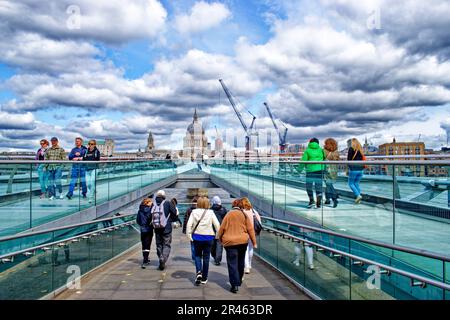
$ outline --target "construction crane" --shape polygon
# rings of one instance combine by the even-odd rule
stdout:
[[[235,102],[233,96],[225,84],[222,79],[219,79],[220,84],[221,84],[224,91],[237,116],[246,134],[245,141],[245,150],[250,152],[250,148],[251,136],[258,134],[254,131],[254,126],[256,118],[250,111],[248,111],[253,117],[252,123],[251,123],[250,127],[247,126],[244,121],[242,115],[239,111]]]
[[[269,106],[265,101],[264,104],[271,119],[274,127],[277,132],[279,137],[279,141],[280,151],[281,153],[285,153],[286,147],[287,146],[286,141],[288,129],[286,125],[280,120],[279,120],[282,124],[284,128],[284,132],[282,133],[275,121],[274,117]]]

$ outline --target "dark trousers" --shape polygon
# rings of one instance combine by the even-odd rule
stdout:
[[[325,194],[326,200],[332,199],[335,200],[338,198],[338,194],[334,186],[332,181],[326,181],[326,187]]]
[[[229,275],[229,279],[231,286],[240,286],[242,283],[242,278],[244,274],[245,260],[245,255],[247,248],[248,243],[240,245],[225,247],[227,260],[228,271]]]
[[[316,196],[321,196],[322,194],[322,171],[317,171],[313,172],[306,172],[306,189],[309,199],[313,201],[314,197],[313,191],[315,190],[316,194]]]
[[[223,247],[220,241],[216,239],[215,239],[212,245],[211,251],[211,255],[214,259],[215,263],[221,263],[222,259],[223,251]]]
[[[202,276],[203,280],[208,278],[209,264],[211,249],[211,248],[213,241],[198,241],[194,240],[195,257],[196,273],[201,272]]]
[[[171,248],[172,237],[172,233],[166,233],[166,234],[160,231],[155,231],[155,238],[156,242],[157,254],[158,257],[160,262],[167,262],[168,259],[170,254]]]
[[[142,251],[144,263],[149,261],[149,256],[151,244],[153,236],[153,230],[152,230],[148,232],[141,232],[141,237]]]

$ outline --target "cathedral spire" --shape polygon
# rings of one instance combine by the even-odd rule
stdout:
[[[193,119],[194,122],[197,122],[198,120],[197,109],[195,108]]]

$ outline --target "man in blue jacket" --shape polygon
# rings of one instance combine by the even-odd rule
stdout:
[[[81,181],[82,192],[83,198],[86,198],[87,189],[86,182],[86,169],[84,165],[80,164],[73,164],[71,172],[71,180],[69,188],[69,191],[66,196],[69,200],[72,198],[76,182],[79,180]],[[82,145],[83,139],[78,136],[75,140],[75,148],[72,149],[67,158],[72,161],[83,161],[83,157],[84,157],[87,151],[86,147]]]

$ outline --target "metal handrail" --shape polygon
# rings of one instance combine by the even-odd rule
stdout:
[[[133,214],[129,214],[104,218],[75,224],[70,225],[66,225],[59,227],[52,228],[41,230],[23,233],[10,236],[1,237],[0,242],[6,241],[32,236],[63,230],[68,229],[74,228],[87,225],[96,223],[100,223],[106,221],[122,218],[124,218],[137,215],[134,212]]]
[[[371,165],[450,165],[450,158],[446,160],[381,160],[351,161],[347,160],[329,161],[303,161],[301,160],[277,158],[278,159],[249,159],[249,161],[242,159],[237,160],[238,164],[261,163],[285,163],[308,164],[322,164],[326,165],[335,164],[364,165],[362,164]],[[155,162],[188,164],[188,161],[184,162],[181,160],[177,161],[169,160],[155,160],[149,159],[139,160],[133,159],[131,160],[127,160],[83,161],[72,161],[68,160],[54,161],[46,160],[42,161],[34,160],[0,160],[0,165],[3,164],[93,164],[116,163],[136,163]],[[217,164],[223,164],[223,160],[227,164],[235,164],[236,161],[232,159],[214,159],[214,158],[206,161],[208,165],[212,165],[218,162]],[[277,160],[275,161],[269,161],[271,160]]]
[[[284,220],[265,216],[261,216],[261,218],[272,221],[282,223],[296,227],[302,228],[327,234],[340,237],[345,239],[352,240],[372,245],[380,246],[381,247],[413,254],[435,259],[441,260],[446,262],[450,262],[450,255],[437,254],[437,253],[397,245],[393,244],[385,243],[379,241],[367,239],[356,236],[349,235],[340,233],[326,229],[321,228]]]
[[[295,236],[282,231],[267,227],[262,227],[267,231],[287,237],[295,240],[327,251],[333,253],[337,255],[348,257],[352,260],[362,262],[369,265],[374,265],[379,267],[390,272],[402,275],[411,279],[412,280],[416,280],[446,290],[450,290],[450,285],[443,282],[438,281],[431,279],[392,267],[375,261],[364,258],[336,249],[325,246],[312,241]]]
[[[63,240],[54,241],[49,243],[47,243],[33,247],[24,249],[10,253],[0,255],[0,261],[7,258],[11,258],[15,256],[29,252],[35,251],[41,249],[45,247],[51,246],[72,241],[72,240],[77,239],[91,235],[101,233],[99,232],[111,230],[112,231],[121,226],[131,225],[134,224],[134,221],[129,221],[123,223],[108,227],[107,227],[86,233],[82,233],[82,234],[67,238]]]

